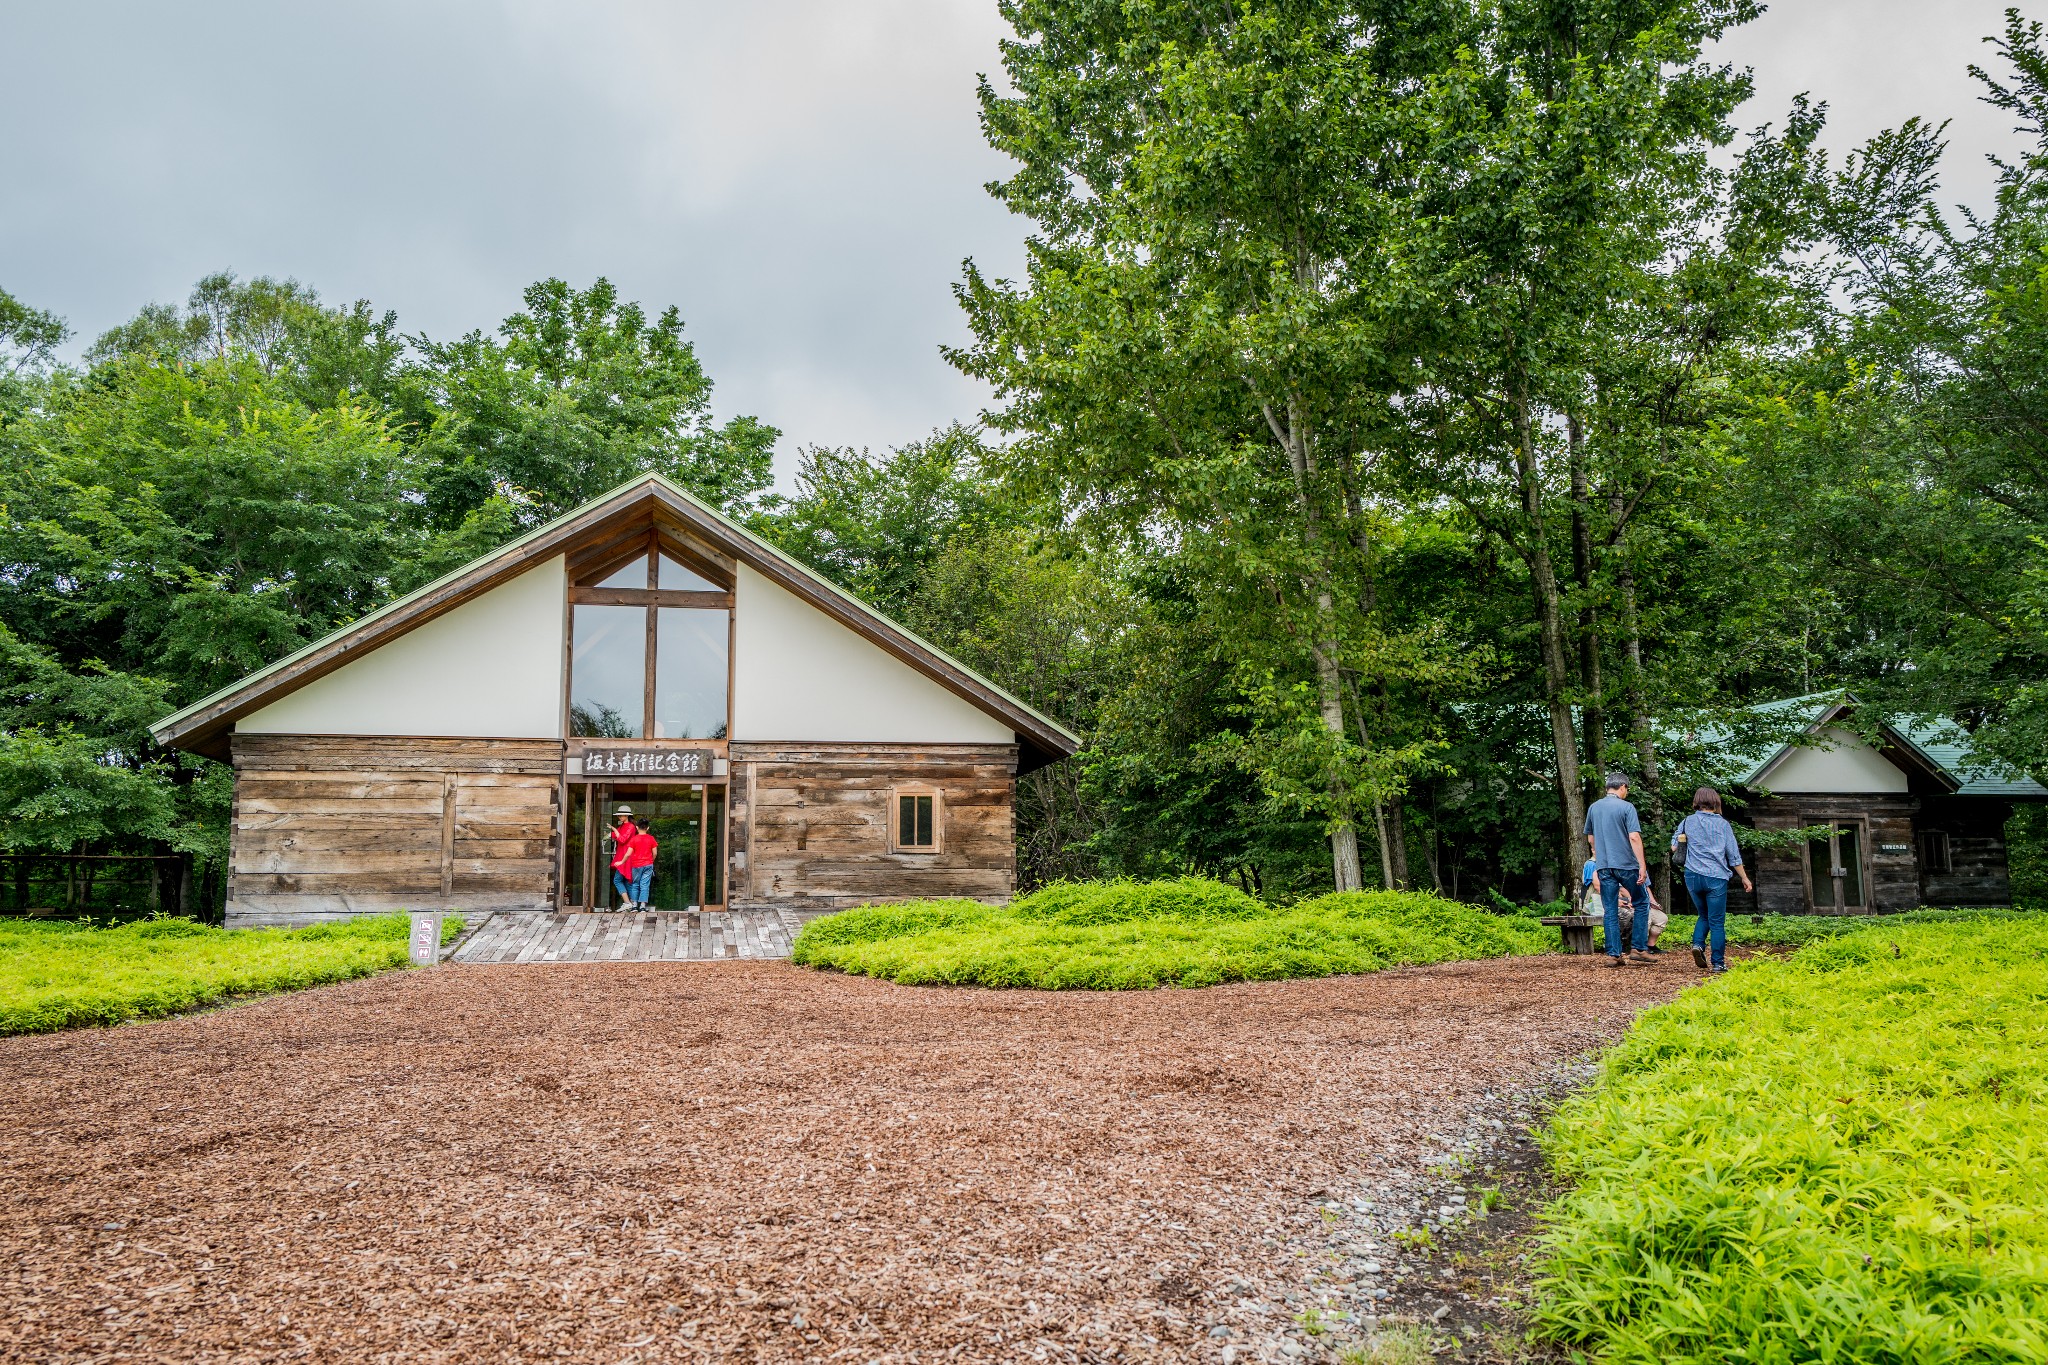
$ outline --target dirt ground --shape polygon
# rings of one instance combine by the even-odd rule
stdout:
[[[1254,1359],[1328,1352],[1227,1327],[1250,1307],[1284,1317],[1313,1272],[1296,1245],[1332,1201],[1417,1164],[1494,1094],[1538,1083],[1568,1058],[1616,1037],[1634,1012],[1697,979],[1682,951],[1649,968],[1554,956],[1193,991],[1049,994],[906,988],[758,962],[455,967],[395,974],[147,1025],[0,1041],[0,1352],[7,1361],[469,1361]]]

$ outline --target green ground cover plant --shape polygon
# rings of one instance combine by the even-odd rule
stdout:
[[[1817,915],[1729,915],[1726,924],[1729,944],[1753,947],[1796,947],[1878,927],[2025,919],[2036,912],[1998,908],[1967,908],[1963,909],[1927,909],[1877,917]],[[1674,913],[1659,944],[1667,949],[1683,948],[1690,943],[1695,923],[1694,915]]]
[[[1369,972],[1396,966],[1550,951],[1557,931],[1417,892],[1355,892],[1327,895],[1284,908],[1267,905],[1236,889],[1201,877],[1152,882],[1111,881],[1054,883],[1000,907],[964,900],[937,900],[858,908],[811,922],[797,938],[795,961],[904,983],[1059,989],[1142,989]]]
[[[0,1034],[22,1034],[164,1016],[241,995],[289,990],[360,977],[408,963],[408,917],[400,913],[295,929],[226,930],[172,917],[101,927],[85,923],[0,920]],[[444,944],[461,931],[461,920],[444,920]]]
[[[1947,922],[1863,921],[1857,930],[1814,941],[1786,956],[1750,958],[1725,977],[1645,1014],[1606,1060],[1599,1082],[1562,1109],[1546,1135],[1547,1152],[1576,1189],[1551,1210],[1538,1279],[1537,1331],[1607,1362],[1934,1362],[2048,1360],[2048,1191],[2040,1180],[2048,1139],[2041,1117],[2048,1074],[2048,916],[1972,916]]]

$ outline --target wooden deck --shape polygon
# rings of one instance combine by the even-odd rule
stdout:
[[[459,941],[447,960],[466,964],[676,961],[789,958],[796,933],[815,914],[781,910],[744,910],[727,912],[553,913],[532,911],[495,913]]]

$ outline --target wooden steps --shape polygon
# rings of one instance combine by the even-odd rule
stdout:
[[[756,909],[718,912],[606,912],[568,913],[503,911],[491,915],[458,943],[447,960],[463,964],[627,962],[789,958],[795,935],[810,915],[790,911]]]

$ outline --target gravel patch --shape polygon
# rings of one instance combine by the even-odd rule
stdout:
[[[1456,1207],[1446,1166],[1512,1138],[1511,1118],[1573,1058],[1618,1036],[1632,1015],[1696,979],[1673,963],[1621,971],[1555,956],[1190,991],[1054,994],[906,988],[764,962],[438,967],[262,1000],[205,1016],[0,1042],[0,1360],[455,1361],[1300,1359],[1321,1356],[1365,1326],[1372,1280],[1401,1272],[1391,1233]],[[1353,1319],[1318,1337],[1302,1321],[1324,1305]]]

